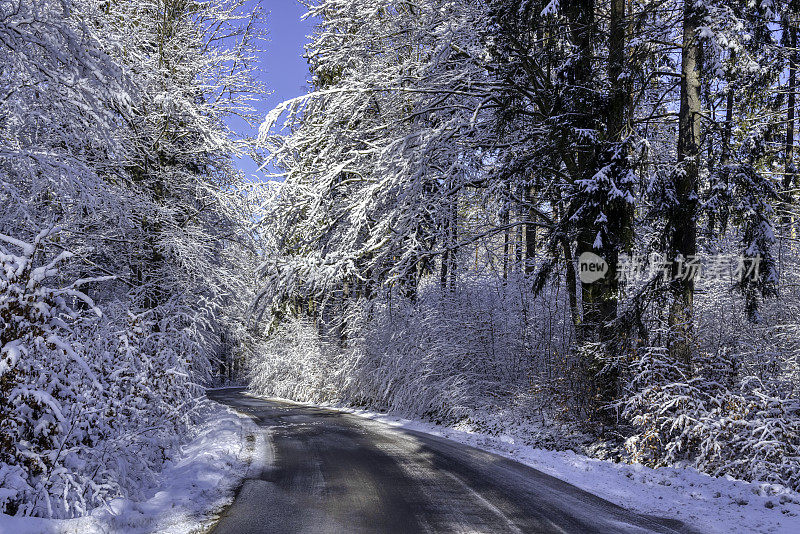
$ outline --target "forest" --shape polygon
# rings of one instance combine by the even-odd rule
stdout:
[[[241,13],[241,2],[73,0],[3,0],[0,9],[0,513],[65,518],[83,515],[120,495],[137,497],[204,412],[200,399],[222,354],[238,354],[248,343],[246,302],[253,286],[247,276],[257,265],[250,210],[231,156],[247,147],[222,121],[227,114],[251,114],[250,100],[263,90],[254,76],[252,55],[259,39],[258,13]]]
[[[512,434],[529,445],[651,467],[690,466],[702,472],[800,490],[800,177],[797,145],[800,0],[309,0],[302,2],[315,26],[305,47],[309,90],[260,116],[255,105],[270,89],[258,72],[258,50],[267,33],[263,11],[242,0],[0,0],[0,512],[10,515],[75,518],[116,497],[137,495],[206,412],[205,386],[244,383],[253,394],[378,410],[486,434]],[[261,165],[259,178],[247,177],[234,164],[245,153]],[[261,127],[252,138],[230,127],[231,116]]]
[[[493,430],[527,424],[531,443],[655,466],[685,463],[707,473],[800,486],[800,419],[798,331],[798,188],[796,142],[798,1],[457,0],[423,1],[325,0],[309,6],[319,25],[306,49],[314,89],[274,110],[261,127],[259,142],[278,179],[269,183],[260,226],[266,244],[257,304],[270,322],[270,335],[251,366],[251,387],[260,392],[311,401],[341,400],[354,405],[413,414],[452,425]],[[591,253],[605,261],[606,275],[596,281],[585,275]]]

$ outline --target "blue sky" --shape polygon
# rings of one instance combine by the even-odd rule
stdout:
[[[306,61],[302,56],[307,38],[313,31],[313,20],[300,20],[306,9],[295,0],[250,0],[246,4],[254,7],[260,3],[267,13],[266,22],[268,34],[268,42],[264,43],[264,50],[261,55],[262,80],[268,90],[273,92],[257,105],[258,112],[263,116],[282,101],[307,93],[309,74]],[[257,166],[248,156],[237,161],[237,167],[249,176],[256,173]],[[255,135],[257,128],[250,129],[242,120],[232,120],[228,123],[241,135]]]

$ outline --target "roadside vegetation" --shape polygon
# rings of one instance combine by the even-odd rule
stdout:
[[[222,122],[226,114],[252,114],[247,99],[261,90],[252,75],[253,46],[259,37],[258,13],[243,13],[239,2],[64,0],[13,0],[0,2],[0,512],[11,515],[66,518],[84,515],[117,497],[142,498],[163,467],[209,412],[200,410],[204,385],[246,346],[246,303],[253,289],[247,274],[256,266],[248,208],[240,193],[241,177],[232,166],[232,156],[247,147]]]
[[[255,392],[387,410],[497,433],[516,425],[533,426],[528,442],[653,466],[691,465],[710,474],[773,482],[800,489],[800,429],[798,328],[797,155],[795,151],[798,2],[674,1],[425,0],[421,2],[320,0],[309,7],[319,24],[307,49],[314,90],[275,109],[262,126],[260,144],[279,174],[262,206],[261,227],[267,248],[258,303],[271,325],[271,338],[250,365]],[[607,276],[593,281],[586,277],[584,258],[600,258]]]

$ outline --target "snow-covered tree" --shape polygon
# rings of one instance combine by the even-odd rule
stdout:
[[[313,5],[310,12],[321,19],[318,33],[306,49],[312,71],[314,92],[279,106],[263,125],[261,140],[278,167],[284,170],[285,181],[266,219],[269,231],[281,236],[276,256],[270,258],[267,272],[269,293],[280,301],[287,295],[319,296],[323,291],[338,291],[357,296],[371,295],[379,288],[395,284],[406,297],[415,297],[420,276],[432,269],[435,258],[454,249],[453,219],[461,190],[483,179],[476,135],[485,135],[486,71],[482,64],[483,50],[474,29],[481,24],[478,2],[433,2],[416,5],[386,0],[379,2],[324,1]],[[287,114],[288,135],[280,135],[281,113]]]
[[[238,189],[240,178],[230,163],[234,154],[247,147],[222,122],[226,114],[251,115],[248,99],[260,91],[252,70],[259,13],[243,12],[243,1],[114,2],[103,0],[33,0],[0,4],[0,233],[3,241],[0,298],[2,309],[2,432],[0,512],[70,518],[82,514],[114,497],[139,492],[192,422],[201,384],[209,382],[217,358],[241,355],[247,336],[244,317],[252,289],[247,273],[255,268],[250,231],[251,213]]]
[[[313,90],[279,106],[266,117],[258,140],[278,178],[261,189],[258,221],[265,252],[256,309],[270,316],[272,337],[252,363],[256,389],[311,400],[344,400],[451,421],[480,421],[483,398],[511,410],[521,397],[561,421],[595,434],[597,450],[657,465],[686,461],[710,472],[796,484],[797,464],[782,467],[779,457],[795,455],[796,397],[796,347],[787,341],[797,329],[787,304],[795,298],[793,233],[796,2],[574,0],[422,0],[418,2],[319,0],[307,6],[318,25],[307,50]],[[586,252],[605,258],[609,273],[598,281],[580,280],[576,260]],[[736,258],[736,278],[711,265],[726,254]],[[313,345],[306,357],[285,347],[292,339]],[[636,257],[652,260],[650,266],[636,266]],[[769,340],[782,340],[774,353]]]

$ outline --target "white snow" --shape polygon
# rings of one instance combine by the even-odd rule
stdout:
[[[262,442],[265,438],[263,432],[258,432],[253,422],[229,409],[214,404],[205,422],[197,426],[193,434],[181,448],[177,457],[167,463],[160,476],[161,484],[149,492],[150,497],[146,501],[136,502],[126,499],[116,499],[85,517],[65,520],[52,520],[37,518],[21,518],[0,514],[0,534],[102,534],[123,532],[127,534],[162,533],[187,533],[202,530],[213,522],[219,512],[233,500],[234,491],[251,467],[264,463],[258,455],[267,449]]]
[[[449,439],[511,458],[636,512],[678,519],[697,530],[708,533],[754,532],[787,534],[800,532],[800,494],[780,486],[707,476],[691,468],[668,468],[652,469],[639,465],[621,464],[591,458],[568,451],[550,451],[520,444],[518,437],[510,435],[491,436],[369,411],[336,407],[341,410],[393,426],[419,431]],[[268,450],[263,432],[259,432],[250,420],[226,408],[216,407],[183,448],[177,458],[162,471],[160,486],[151,491],[150,498],[142,502],[117,499],[86,517],[68,520],[49,520],[37,518],[18,518],[0,514],[0,534],[105,534],[113,532],[136,533],[180,533],[195,532],[209,526],[219,512],[232,501],[234,490],[249,471],[260,468],[267,461],[260,456]]]
[[[425,422],[411,420],[389,415],[337,406],[340,410],[395,426],[439,436],[513,459],[628,509],[644,514],[676,519],[701,532],[711,534],[720,533],[746,533],[796,534],[800,532],[800,494],[782,486],[743,481],[725,477],[715,478],[688,467],[652,469],[639,464],[624,464],[590,458],[571,451],[552,451],[519,444],[519,438],[511,435],[492,436],[485,434],[468,432]]]

